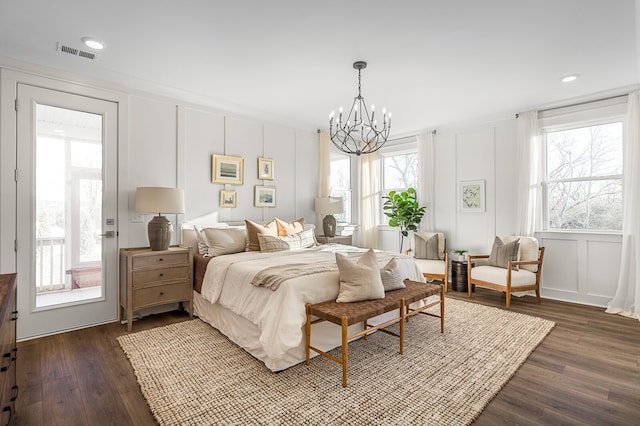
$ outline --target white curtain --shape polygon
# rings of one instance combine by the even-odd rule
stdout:
[[[330,186],[330,141],[328,132],[322,131],[319,134],[319,167],[318,190],[317,197],[326,197],[330,196],[331,187]]]
[[[435,172],[434,145],[435,131],[421,134],[417,136],[418,177],[418,201],[421,206],[426,206],[427,208],[419,228],[424,231],[435,231],[435,213],[434,209],[435,189]]]
[[[628,95],[627,121],[625,128],[623,155],[623,187],[624,199],[622,232],[623,233],[621,263],[617,288],[615,296],[609,303],[606,312],[619,314],[640,320],[640,272],[638,268],[640,264],[640,170],[639,166],[640,162],[640,91],[635,91]]]
[[[517,232],[523,236],[532,236],[539,227],[541,219],[541,139],[539,134],[537,110],[519,114],[517,121],[518,167],[519,172],[518,189],[517,220]]]
[[[361,247],[368,248],[377,248],[378,244],[378,231],[380,202],[379,165],[379,158],[377,152],[359,156],[359,166],[360,170],[359,183],[360,192],[359,207],[359,242]]]

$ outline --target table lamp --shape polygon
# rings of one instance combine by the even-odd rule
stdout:
[[[334,237],[336,229],[336,220],[333,214],[338,213],[343,213],[344,209],[343,198],[339,197],[319,197],[315,199],[315,211],[320,214],[324,214],[323,223],[323,232],[325,237]]]
[[[135,203],[135,213],[159,213],[148,224],[148,237],[151,250],[155,251],[168,249],[171,239],[173,228],[171,223],[163,214],[176,214],[185,212],[184,197],[184,193],[182,189],[175,188],[155,187],[138,187],[136,190]]]

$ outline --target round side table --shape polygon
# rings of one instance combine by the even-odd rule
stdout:
[[[460,261],[452,260],[451,275],[451,288],[456,291],[464,292],[468,292],[468,284],[467,261]],[[475,291],[475,285],[472,286],[472,291]],[[475,263],[472,263],[472,266],[475,266]]]

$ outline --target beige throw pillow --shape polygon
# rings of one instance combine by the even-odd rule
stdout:
[[[255,222],[249,220],[245,220],[246,228],[246,251],[260,251],[260,247],[257,235],[260,234],[273,236],[277,236],[277,226],[275,221],[272,221],[263,226]]]
[[[238,228],[229,228],[225,229],[211,228],[205,228],[200,231],[200,233],[207,247],[207,251],[203,255],[212,256],[218,256],[228,254],[237,253],[245,251],[246,239],[246,233],[244,229]]]
[[[350,259],[344,255],[335,252],[335,255],[340,277],[340,289],[336,302],[353,302],[385,298],[385,294],[380,272],[375,252],[370,249],[356,261]]]
[[[519,238],[506,244],[496,235],[488,263],[490,266],[494,266],[507,269],[509,260],[516,261],[517,259],[519,244]],[[517,267],[513,268],[517,270]]]
[[[424,234],[414,233],[414,240],[415,250],[414,257],[418,259],[439,260],[443,260],[440,259],[438,242],[438,234],[436,233],[430,235]]]
[[[288,222],[275,218],[277,229],[278,236],[282,236],[293,235],[302,232],[304,229],[304,217],[291,222]]]
[[[406,288],[406,286],[403,281],[402,275],[396,260],[396,258],[392,258],[380,271],[381,278],[385,292],[388,291]]]
[[[274,236],[259,234],[257,236],[259,243],[261,252],[273,252],[297,250],[315,246],[315,241],[312,228],[308,230],[293,235],[283,236]]]

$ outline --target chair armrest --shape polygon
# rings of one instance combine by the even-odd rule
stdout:
[[[534,260],[536,261],[511,261],[511,263],[513,266],[526,265],[537,265],[541,262],[538,260]]]
[[[489,255],[468,255],[467,258],[469,260],[473,259],[488,258],[491,256]]]

